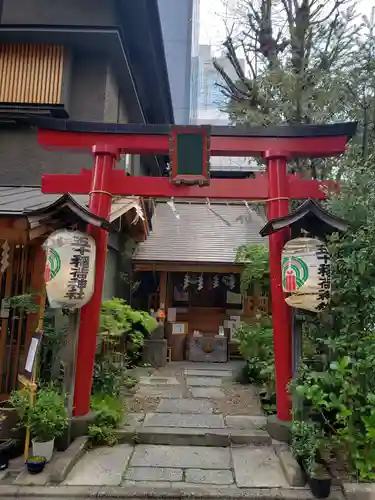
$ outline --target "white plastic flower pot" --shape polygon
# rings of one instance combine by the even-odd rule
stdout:
[[[40,442],[33,439],[32,442],[33,456],[40,456],[45,457],[47,463],[51,460],[53,454],[54,446],[54,439],[51,440],[46,442]]]

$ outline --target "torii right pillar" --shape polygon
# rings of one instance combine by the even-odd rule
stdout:
[[[270,235],[269,240],[270,285],[271,289],[274,345],[277,411],[277,418],[282,421],[287,421],[291,419],[291,400],[286,388],[292,378],[292,339],[291,308],[285,303],[282,287],[281,260],[282,249],[285,243],[289,238],[289,230],[286,228]],[[266,151],[264,155],[267,165],[268,187],[267,214],[268,220],[282,217],[289,214],[289,190],[287,170],[287,157],[283,154],[276,151]]]

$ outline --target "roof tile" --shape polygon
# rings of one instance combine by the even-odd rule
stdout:
[[[166,203],[157,204],[152,222],[152,231],[145,242],[140,243],[134,256],[135,261],[154,261],[234,263],[237,247],[247,243],[260,244],[267,244],[267,240],[261,237],[259,233],[266,221],[252,210],[248,211],[245,205],[211,204],[212,212],[207,204],[187,203],[176,203],[175,207],[180,219],[176,218],[170,206]]]

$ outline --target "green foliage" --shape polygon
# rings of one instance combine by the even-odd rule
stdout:
[[[236,256],[236,263],[243,263],[245,266],[244,270],[241,275],[241,294],[250,294],[255,292],[268,293],[270,281],[269,268],[269,254],[268,247],[264,245],[252,245],[250,244],[241,246],[237,249]]]
[[[39,456],[32,456],[27,459],[27,462],[30,464],[37,464],[42,463],[46,461],[45,457]]]
[[[21,313],[31,314],[29,313],[34,313],[38,312],[40,308],[36,301],[36,295],[38,294],[32,293],[25,293],[25,294],[14,296],[9,298],[9,304],[12,309],[18,309]]]
[[[342,236],[335,235],[330,238],[328,243],[332,261],[332,282],[334,291],[331,303],[327,310],[305,324],[305,333],[314,349],[305,353],[296,379],[291,386],[295,408],[294,420],[298,422],[312,420],[318,428],[324,442],[333,451],[340,449],[346,459],[349,472],[361,481],[375,481],[375,287],[375,189],[374,154],[370,151],[367,161],[363,160],[362,153],[354,149],[346,160],[348,164],[340,195],[326,202],[327,208],[350,223],[349,231]]]
[[[95,415],[94,423],[89,426],[88,433],[90,441],[93,446],[105,445],[112,446],[117,443],[116,429],[123,420],[124,418],[124,405],[122,399],[118,397],[111,396],[107,394],[95,394],[91,400],[91,409],[94,411]]]
[[[275,394],[275,370],[273,348],[273,332],[271,318],[267,317],[261,317],[257,322],[251,325],[242,322],[236,330],[236,337],[239,341],[239,351],[247,362],[247,370],[248,382],[262,386],[266,397],[272,399]],[[270,406],[269,410],[273,409]]]
[[[68,425],[68,418],[66,409],[64,403],[64,397],[60,394],[52,387],[45,387],[38,390],[33,404],[31,404],[31,395],[29,389],[16,390],[11,393],[9,401],[16,410],[20,418],[21,425],[30,427],[31,435],[39,441],[45,442],[57,437],[61,436]]]
[[[95,363],[94,368],[92,388],[92,394],[98,394],[96,393],[107,394],[113,396],[119,396],[121,389],[125,370],[123,366],[119,366],[112,362],[110,358],[98,356]]]
[[[145,339],[149,334],[157,325],[157,320],[146,312],[134,310],[123,299],[113,298],[113,299],[102,302],[100,320],[100,334],[105,341],[115,343],[122,339],[124,340],[128,359],[131,364],[135,364],[139,359],[144,343]]]
[[[124,405],[122,399],[118,397],[111,396],[107,394],[94,394],[91,399],[91,408],[95,413],[95,421],[97,424],[109,426],[113,427],[117,427],[122,421],[124,417]]]
[[[311,421],[302,421],[294,420],[291,429],[291,446],[295,456],[303,465],[306,471],[313,476],[317,468],[316,464],[321,460],[321,454],[326,445],[324,441],[324,435],[321,431],[318,424]]]
[[[375,13],[374,8],[369,16],[359,16],[356,8],[357,0],[327,3],[323,0],[307,0],[303,2],[272,2],[268,0],[243,0],[231,19],[230,34],[223,44],[225,54],[233,67],[233,71],[227,71],[218,59],[213,62],[223,79],[223,84],[219,84],[227,101],[227,109],[233,122],[252,125],[333,123],[348,120],[359,121],[359,132],[357,140],[361,148],[361,153],[365,159],[375,139],[375,124],[374,120],[375,104]],[[343,157],[331,159],[298,159],[290,163],[292,169],[310,177],[326,179],[332,176],[340,179],[344,162]],[[245,72],[240,69],[243,57],[247,62]]]
[[[136,386],[138,382],[137,378],[131,375],[125,375],[124,380],[124,385],[127,389],[131,389],[135,387]]]
[[[91,446],[112,446],[117,445],[118,441],[115,429],[108,427],[102,426],[95,424],[91,424],[88,428],[88,435],[90,442]]]
[[[147,312],[134,310],[131,306],[127,304],[125,300],[118,298],[114,298],[103,302],[101,306],[100,323],[100,332],[108,332],[113,335],[118,336],[133,331],[135,326],[141,326],[146,332],[150,333],[157,325],[156,319],[149,315]]]

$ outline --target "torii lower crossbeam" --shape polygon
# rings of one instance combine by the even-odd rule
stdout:
[[[209,186],[183,185],[171,184],[168,177],[149,177],[143,176],[135,177],[127,176],[124,171],[112,170],[107,189],[112,195],[121,196],[137,196],[151,198],[202,198],[236,200],[254,200],[265,201],[269,198],[268,187],[268,179],[267,174],[259,174],[253,179],[212,179]],[[42,191],[46,193],[57,193],[86,194],[90,192],[93,180],[93,170],[82,169],[80,174],[50,175],[44,175],[42,179]],[[297,175],[289,174],[287,178],[289,195],[290,199],[304,199],[308,198],[325,199],[327,191],[334,191],[338,189],[338,185],[333,181],[325,181],[303,180]]]
[[[89,194],[89,210],[95,214],[108,219],[112,195],[133,195],[158,198],[164,197],[257,200],[266,202],[268,219],[275,219],[289,214],[289,200],[308,198],[324,199],[326,190],[337,187],[335,183],[304,180],[295,175],[287,175],[287,161],[293,157],[325,157],[343,153],[349,138],[355,133],[356,124],[350,123],[322,126],[307,126],[259,128],[212,127],[210,139],[210,154],[221,156],[260,156],[265,159],[267,166],[266,174],[248,180],[213,179],[208,186],[196,186],[171,184],[167,178],[144,177],[129,177],[114,169],[119,155],[123,153],[144,154],[169,154],[170,127],[164,125],[156,126],[79,123],[53,119],[43,119],[38,122],[38,140],[42,147],[81,151],[92,151],[95,158],[94,171],[83,170],[78,175],[43,175],[42,190],[46,193],[56,193]],[[292,376],[291,309],[285,304],[281,279],[281,253],[283,245],[289,236],[287,228],[271,235],[269,239],[272,307],[276,379],[277,417],[282,420],[289,420],[291,404],[287,389]],[[96,284],[93,299],[82,309],[77,359],[84,361],[77,364],[74,400],[75,415],[85,415],[89,410],[92,379],[106,258],[107,233],[97,228],[88,228],[96,240],[97,247],[96,268]]]

